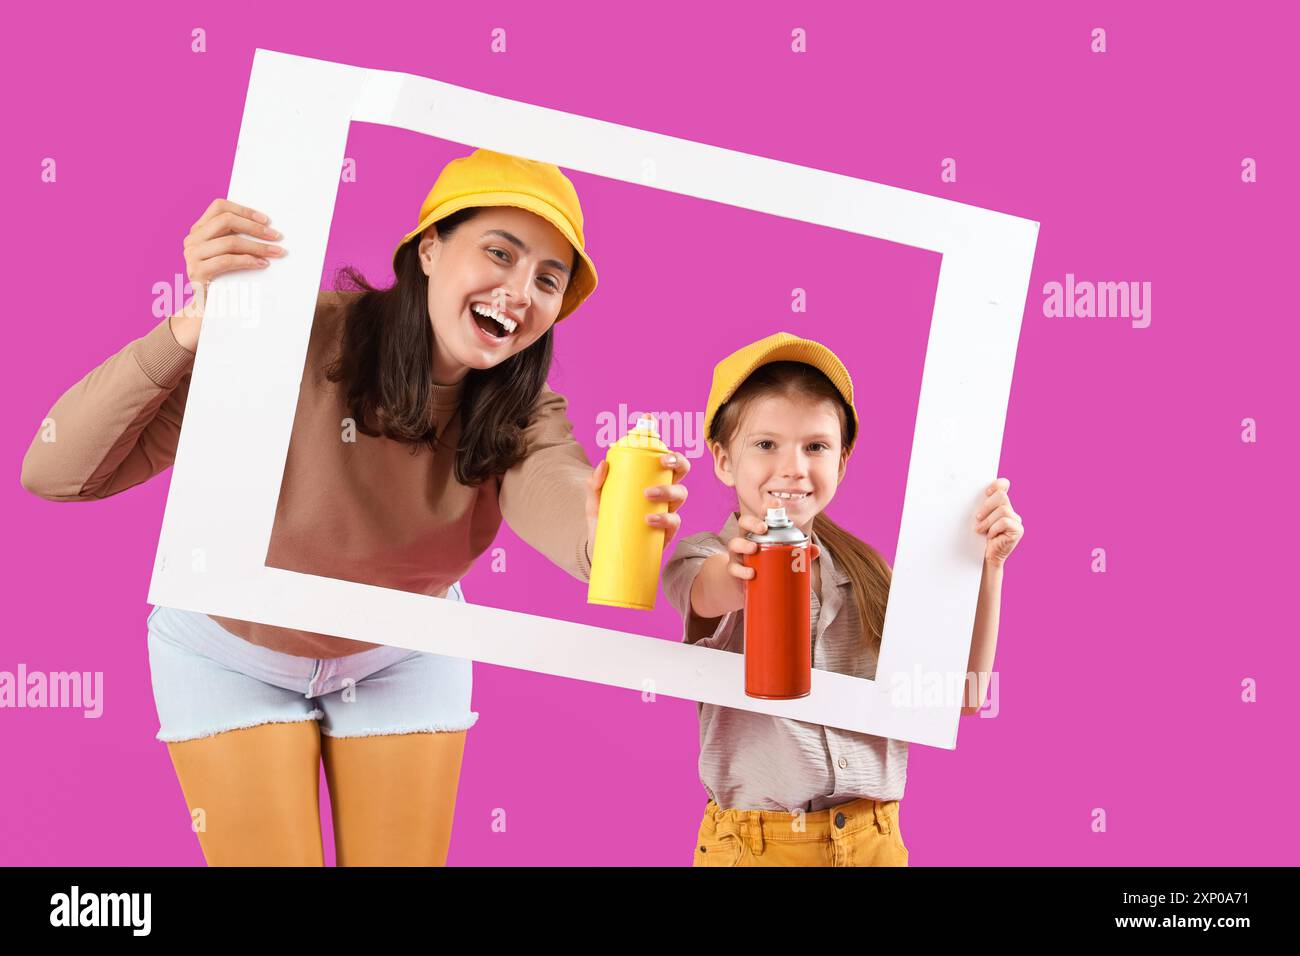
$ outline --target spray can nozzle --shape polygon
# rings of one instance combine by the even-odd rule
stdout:
[[[787,515],[784,507],[767,508],[765,523],[769,528],[782,528],[789,527],[792,523]]]

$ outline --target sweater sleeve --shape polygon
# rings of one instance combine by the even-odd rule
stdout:
[[[167,317],[85,375],[56,401],[29,447],[22,462],[21,485],[30,492],[51,501],[80,501],[106,498],[141,483],[173,464],[195,355],[176,340]]]
[[[593,469],[583,448],[573,435],[573,427],[566,413],[567,400],[547,385],[538,398],[525,431],[526,456],[500,478],[499,505],[503,519],[518,536],[576,579],[589,583],[591,570],[586,513],[587,483]]]

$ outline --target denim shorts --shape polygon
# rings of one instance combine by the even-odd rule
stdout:
[[[472,661],[386,645],[342,657],[318,659],[291,655],[261,647],[230,633],[205,614],[154,605],[147,619],[151,678],[160,725],[156,739],[172,743],[267,723],[319,720],[322,735],[344,737],[467,730],[479,716],[471,710]],[[458,582],[449,589],[447,600],[465,601]]]

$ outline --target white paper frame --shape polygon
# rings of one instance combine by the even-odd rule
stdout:
[[[264,272],[244,271],[215,279],[194,368],[148,598],[154,604],[414,649],[794,718],[944,748],[954,748],[961,700],[951,692],[937,704],[903,692],[946,674],[951,688],[965,675],[982,564],[983,538],[971,532],[971,518],[997,468],[1017,344],[1039,225],[1033,221],[864,180],[501,98],[414,75],[376,70],[259,49],[255,53],[228,195],[255,208],[274,210],[277,227],[293,238],[293,254]],[[811,696],[795,701],[763,701],[743,695],[743,655],[668,640],[269,567],[264,563],[280,490],[348,134],[351,121],[385,124],[463,144],[531,157],[566,168],[939,252],[942,258],[925,361],[882,650],[874,682],[815,669]],[[234,282],[243,283],[221,310],[212,304]],[[575,601],[586,597],[574,582]]]

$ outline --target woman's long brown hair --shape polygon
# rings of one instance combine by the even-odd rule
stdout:
[[[847,454],[856,438],[851,412],[833,383],[819,369],[802,362],[778,361],[760,366],[715,413],[707,438],[729,448],[746,406],[756,398],[774,394],[825,399],[835,407],[840,421],[842,454]],[[874,548],[837,524],[823,511],[814,518],[812,529],[850,579],[853,596],[859,612],[863,644],[879,656],[892,571],[884,557]]]
[[[363,292],[351,302],[344,323],[340,353],[325,371],[329,381],[343,384],[346,405],[360,432],[409,444],[414,455],[423,444],[435,452],[440,444],[433,411],[434,389],[432,366],[435,343],[428,310],[428,279],[418,261],[418,236],[407,242],[397,257],[394,285],[387,289],[375,288],[351,265],[340,270],[336,290],[349,288]],[[509,469],[525,456],[524,432],[531,411],[546,382],[552,360],[553,327],[530,346],[489,369],[469,369],[459,408],[461,431],[454,464],[457,482],[474,486]],[[439,220],[434,227],[443,241],[483,208],[473,206]],[[575,250],[574,269],[580,267]]]

